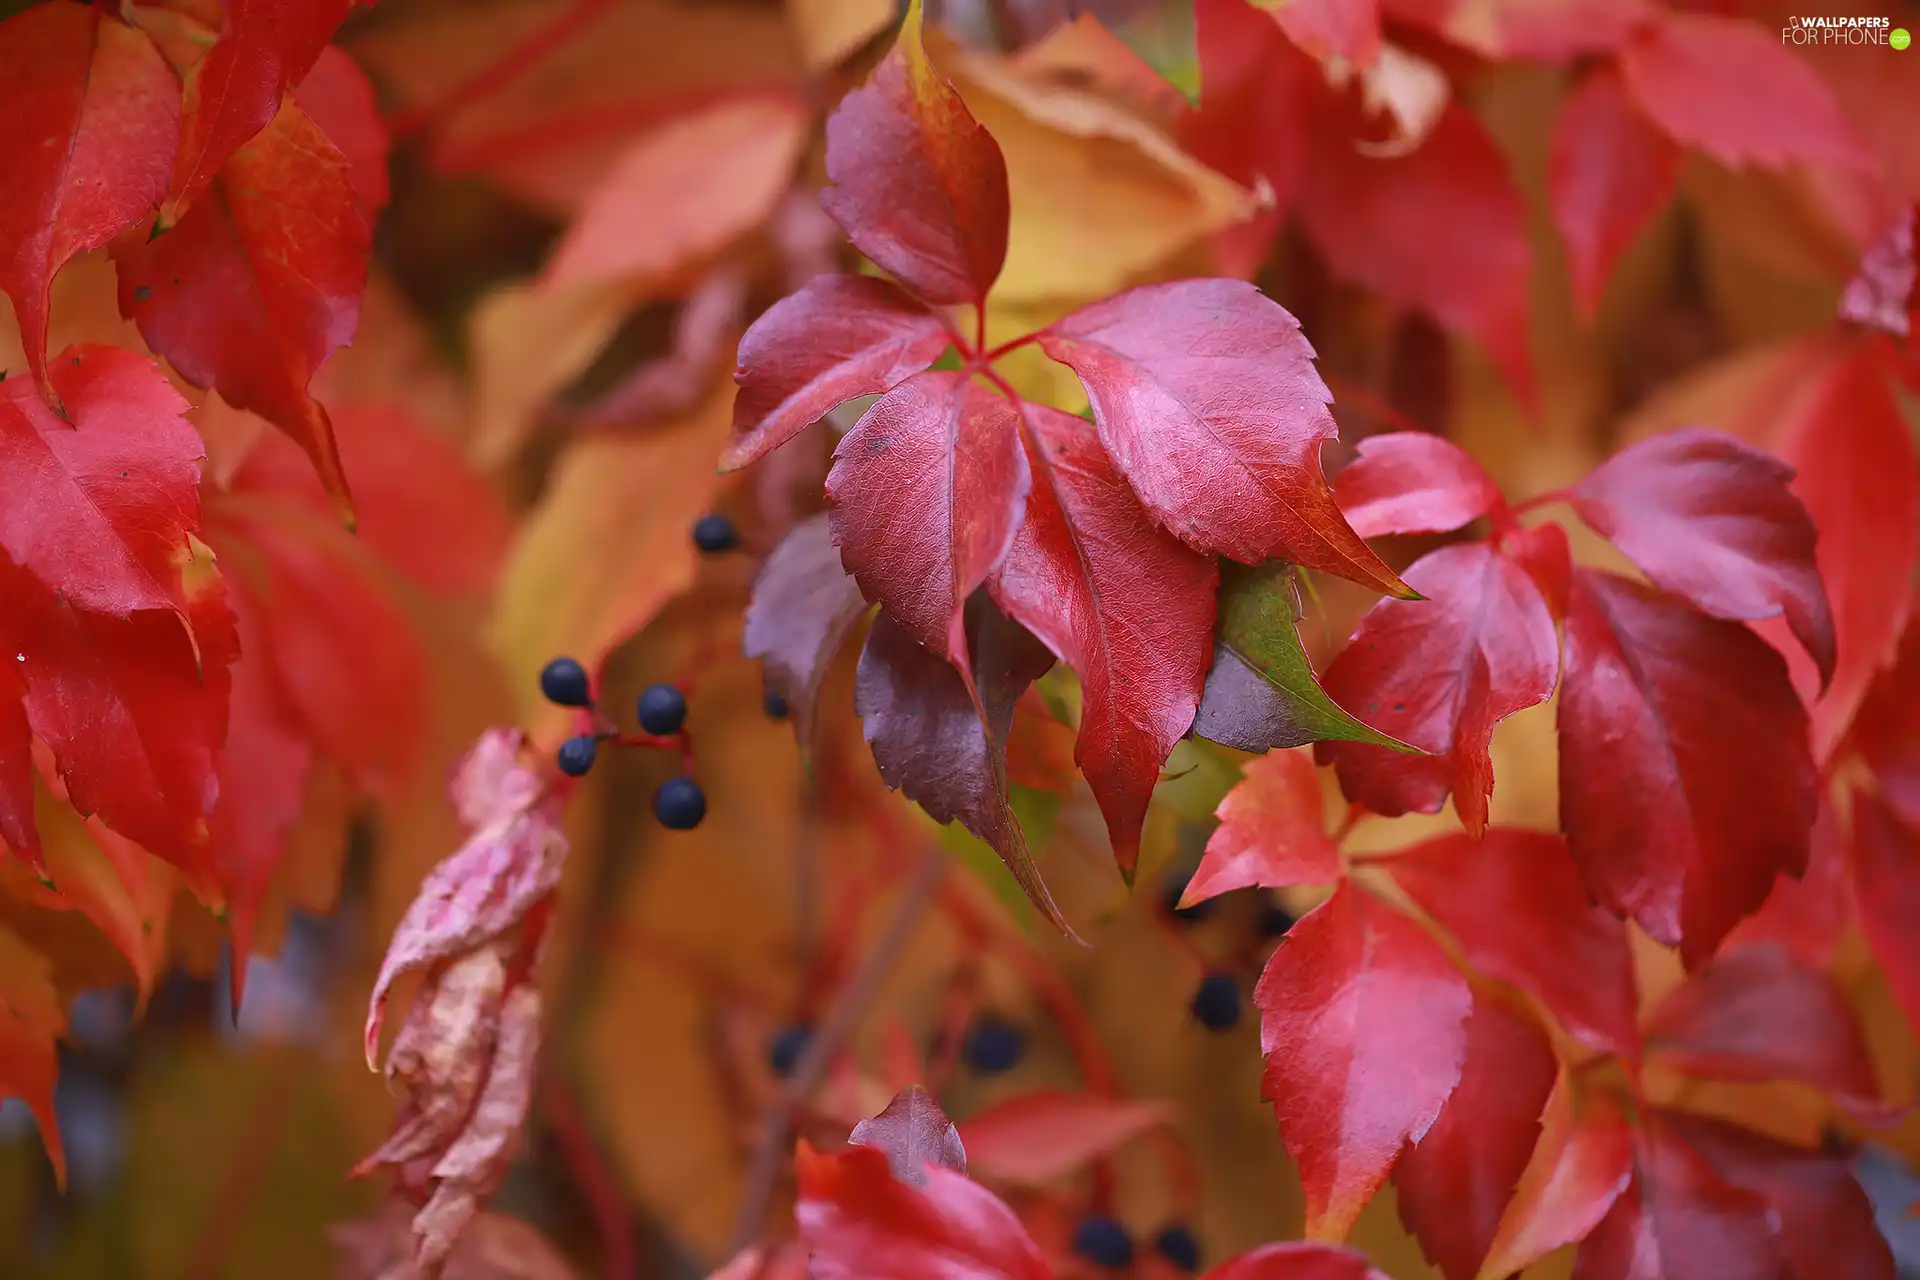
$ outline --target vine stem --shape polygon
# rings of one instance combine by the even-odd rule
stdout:
[[[388,120],[391,139],[396,143],[412,137],[440,119],[507,87],[568,41],[614,8],[616,0],[578,0],[473,74],[460,81],[438,99],[399,111]]]
[[[304,1076],[305,1060],[288,1052],[273,1065],[249,1106],[239,1148],[228,1165],[214,1201],[198,1233],[187,1274],[198,1276],[221,1275],[236,1235],[271,1160],[285,1133],[285,1124]]]
[[[819,1085],[839,1048],[850,1036],[918,926],[920,918],[938,890],[948,868],[947,856],[935,845],[925,845],[878,940],[838,992],[806,1044],[788,1082],[764,1120],[762,1132],[748,1168],[747,1179],[727,1256],[737,1255],[759,1236],[765,1215],[777,1185],[782,1162],[796,1116],[805,1098]]]
[[[638,1273],[638,1260],[623,1192],[604,1155],[594,1139],[573,1083],[560,1070],[547,1073],[540,1086],[544,1114],[573,1178],[593,1218],[602,1248],[602,1271],[608,1280],[629,1280]]]

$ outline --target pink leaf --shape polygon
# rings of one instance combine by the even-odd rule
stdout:
[[[1589,73],[1562,107],[1553,135],[1547,178],[1554,220],[1567,247],[1577,306],[1586,317],[1594,313],[1617,263],[1651,219],[1673,195],[1683,156],[1682,149],[1650,123],[1628,96],[1618,74],[1608,66]]]
[[[895,1177],[906,1184],[925,1187],[930,1164],[963,1175],[967,1174],[967,1154],[958,1131],[926,1089],[916,1086],[900,1092],[879,1115],[862,1121],[850,1132],[849,1144],[873,1147],[885,1152]]]
[[[1108,1154],[1165,1120],[1164,1108],[1155,1103],[1102,1098],[1091,1094],[1039,1089],[1007,1099],[976,1114],[959,1127],[975,1171],[988,1177],[1023,1184],[1044,1184],[1071,1174],[1093,1159]]]
[[[1463,449],[1439,436],[1409,431],[1368,437],[1358,444],[1356,458],[1336,478],[1333,492],[1350,525],[1363,539],[1389,534],[1451,532],[1504,505],[1501,492],[1491,476]]]
[[[1339,851],[1326,830],[1320,777],[1309,756],[1299,751],[1272,751],[1247,762],[1240,780],[1220,803],[1216,815],[1221,821],[1209,839],[1204,854],[1181,899],[1181,908],[1236,889],[1336,882],[1343,873]]]

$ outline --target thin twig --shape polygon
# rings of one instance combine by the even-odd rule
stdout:
[[[542,1079],[542,1103],[546,1118],[574,1182],[592,1214],[602,1250],[602,1272],[610,1280],[630,1280],[638,1274],[638,1257],[623,1190],[596,1141],[575,1088],[562,1069],[549,1071]]]
[[[741,1205],[727,1256],[738,1254],[759,1236],[766,1211],[775,1191],[797,1111],[823,1079],[838,1049],[849,1037],[912,936],[947,871],[948,859],[938,845],[925,846],[879,939],[835,997],[809,1039],[785,1087],[769,1111],[749,1167]]]

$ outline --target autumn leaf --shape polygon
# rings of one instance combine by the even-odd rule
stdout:
[[[1754,448],[1714,431],[1695,429],[1663,434],[1623,451],[1586,476],[1569,494],[1576,513],[1643,569],[1656,584],[1718,619],[1755,620],[1781,615],[1818,665],[1823,686],[1832,679],[1835,661],[1833,621],[1815,562],[1816,529],[1804,506],[1789,490],[1793,469]]]
[[[1102,443],[1154,519],[1194,549],[1254,564],[1277,557],[1353,580],[1392,595],[1409,595],[1408,589],[1345,523],[1324,478],[1319,452],[1338,432],[1327,406],[1331,398],[1312,365],[1313,353],[1292,316],[1249,284],[1228,280],[1189,280],[1141,287],[1080,309],[1039,334],[1040,345],[1049,356],[1072,367],[1088,391]]]
[[[1370,1266],[1364,1255],[1342,1248],[1310,1242],[1291,1242],[1264,1245],[1229,1259],[1207,1272],[1202,1280],[1387,1280],[1385,1274]]]
[[[1247,762],[1240,780],[1221,802],[1216,814],[1220,823],[1208,840],[1203,857],[1180,898],[1182,909],[1225,892],[1251,887],[1277,888],[1300,884],[1334,883],[1344,874],[1338,847],[1327,833],[1320,779],[1309,755],[1296,751],[1273,751]]]
[[[1631,99],[1616,71],[1604,66],[1585,76],[1564,104],[1555,125],[1548,171],[1549,193],[1556,226],[1567,248],[1576,304],[1584,316],[1592,317],[1617,264],[1645,227],[1672,196],[1679,177],[1683,153],[1680,147],[1651,123]]]
[[[1355,67],[1365,69],[1374,63],[1381,50],[1379,7],[1374,0],[1255,0],[1256,6],[1272,10],[1275,20],[1297,46],[1322,63],[1336,57]]]
[[[66,1020],[52,981],[52,965],[14,932],[0,927],[0,1095],[21,1098],[36,1120],[59,1187],[65,1191],[67,1160],[54,1111],[54,1088],[58,1070],[55,1041],[66,1029]]]
[[[1703,962],[1737,921],[1760,907],[1777,872],[1802,873],[1815,809],[1813,763],[1804,746],[1806,714],[1788,684],[1784,661],[1745,627],[1702,615],[1672,597],[1608,573],[1576,571],[1566,623],[1566,671],[1558,707],[1562,827],[1587,883],[1602,903],[1640,923],[1654,939],[1679,947],[1690,968]]]
[[[350,497],[327,412],[307,389],[321,363],[356,333],[371,241],[370,226],[356,196],[348,160],[303,111],[289,104],[227,160],[213,186],[164,234],[146,241],[120,240],[113,249],[120,273],[120,306],[152,348],[194,385],[215,388],[230,405],[259,413],[302,446],[341,510],[350,510]]]
[[[1520,1271],[1559,1248],[1589,1236],[1627,1190],[1633,1176],[1634,1137],[1616,1105],[1604,1094],[1577,1093],[1565,1073],[1548,1104],[1534,1158],[1522,1177],[1479,1274],[1481,1280],[1496,1280]]]
[[[956,1126],[948,1119],[930,1093],[917,1085],[898,1094],[882,1113],[856,1124],[848,1138],[849,1144],[876,1148],[886,1153],[894,1178],[913,1186],[926,1186],[929,1164],[964,1176],[967,1172],[967,1154]]]
[[[952,663],[971,690],[974,680],[964,633],[963,612],[968,597],[1009,553],[1032,480],[1016,426],[1016,404],[978,385],[964,372],[935,371],[917,374],[877,401],[839,443],[826,483],[833,537],[845,565],[869,600],[881,604],[915,641]]]
[[[982,305],[1005,261],[1010,214],[1006,163],[995,140],[978,124],[950,82],[930,62],[921,41],[921,9],[911,5],[896,44],[865,85],[846,96],[827,123],[827,171],[831,184],[822,196],[823,205],[863,253],[929,303]]]
[[[1582,55],[1613,51],[1644,18],[1644,6],[1637,0],[1554,0],[1543,5],[1535,0],[1383,0],[1384,11],[1402,20],[1423,25],[1457,44],[1490,59],[1525,59],[1563,65]]]
[[[1627,935],[1618,918],[1591,902],[1561,835],[1495,825],[1479,842],[1461,834],[1443,835],[1397,853],[1387,865],[1395,881],[1430,916],[1457,939],[1469,963],[1481,973],[1533,995],[1582,1043],[1598,1051],[1633,1057],[1638,1055],[1637,998]]]
[[[1165,1108],[1155,1102],[1104,1098],[1089,1094],[1043,1089],[1013,1096],[973,1114],[959,1129],[974,1171],[988,1178],[1039,1186],[1069,1175],[1096,1158],[1106,1155],[1166,1120]]]
[[[1855,887],[1849,869],[1847,846],[1854,836],[1836,809],[1832,793],[1822,793],[1810,838],[1807,871],[1799,878],[1777,876],[1772,892],[1759,911],[1741,922],[1722,945],[1723,954],[1748,945],[1779,944],[1809,969],[1826,971],[1857,916]]]
[[[1299,1165],[1306,1198],[1308,1239],[1336,1242],[1347,1233],[1363,1205],[1385,1181],[1405,1143],[1423,1141],[1461,1078],[1472,997],[1468,984],[1441,950],[1413,923],[1345,881],[1331,898],[1295,924],[1263,972],[1254,997],[1262,1015],[1263,1094],[1274,1106],[1286,1148]]]
[[[295,85],[290,98],[340,151],[347,161],[350,181],[362,212],[370,222],[387,207],[391,194],[388,160],[391,140],[376,99],[375,89],[364,71],[338,46],[326,47],[305,76]]]
[[[164,196],[180,126],[179,87],[169,66],[146,34],[97,7],[45,4],[25,8],[0,25],[0,82],[9,87],[9,127],[0,138],[0,168],[9,178],[0,201],[0,288],[12,297],[26,355],[39,393],[51,406],[59,403],[46,363],[50,289],[54,275],[75,255],[100,247],[147,216]]]
[[[1464,825],[1476,835],[1484,829],[1493,782],[1489,745],[1494,727],[1508,716],[1546,700],[1553,693],[1559,668],[1558,637],[1540,588],[1522,566],[1483,542],[1445,547],[1422,558],[1407,573],[1407,582],[1427,600],[1378,602],[1363,619],[1352,640],[1328,668],[1324,683],[1331,698],[1378,729],[1432,754],[1425,756],[1396,754],[1371,744],[1327,742],[1316,747],[1317,759],[1334,764],[1347,797],[1382,815],[1437,811],[1451,793]]]
[[[1075,756],[1100,805],[1120,870],[1130,878],[1138,856],[1141,830],[1158,771],[1190,726],[1199,700],[1212,630],[1216,565],[1149,524],[1139,502],[1084,419],[1038,405],[1020,406],[1033,480],[1024,519],[990,587],[995,600],[1079,676],[1083,702]]]
[[[746,615],[742,644],[743,653],[764,663],[769,687],[786,698],[802,743],[809,742],[820,684],[846,638],[869,607],[857,583],[845,570],[831,538],[828,514],[822,513],[795,525],[772,551],[758,573]]]
[[[1450,532],[1505,506],[1504,498],[1491,476],[1463,449],[1439,436],[1416,432],[1397,432],[1367,437],[1358,443],[1354,460],[1341,470],[1332,489],[1347,523],[1363,538],[1394,534]]]
[[[1853,793],[1852,813],[1855,830],[1848,863],[1855,881],[1862,928],[1874,956],[1886,976],[1898,1004],[1910,1020],[1920,1025],[1920,948],[1906,922],[1912,918],[1908,909],[1920,903],[1920,838],[1902,824],[1887,804],[1861,788]]]

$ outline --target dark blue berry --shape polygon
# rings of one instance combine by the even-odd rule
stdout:
[[[1026,1034],[1017,1026],[989,1016],[978,1019],[968,1028],[962,1047],[963,1057],[969,1067],[983,1074],[999,1074],[1013,1069],[1025,1054]]]
[[[693,540],[700,551],[708,553],[720,553],[732,550],[738,545],[738,533],[732,521],[725,515],[715,513],[700,517],[693,529]]]
[[[656,683],[646,688],[640,695],[637,704],[637,718],[642,729],[649,734],[665,736],[678,733],[683,726],[687,712],[687,703],[684,693],[676,686],[666,683]]]
[[[1277,903],[1269,902],[1263,909],[1259,923],[1260,932],[1267,937],[1280,937],[1286,935],[1296,921],[1296,916]]]
[[[790,707],[786,698],[776,690],[767,690],[763,698],[763,708],[767,716],[776,720],[785,720],[790,714]]]
[[[588,773],[595,761],[597,754],[597,741],[591,736],[582,735],[567,739],[558,749],[557,762],[561,771],[571,777],[581,777]]]
[[[1156,1238],[1155,1247],[1161,1256],[1176,1267],[1190,1273],[1198,1271],[1200,1264],[1200,1251],[1199,1244],[1191,1229],[1184,1224],[1176,1223],[1165,1227]]]
[[[1130,1267],[1133,1257],[1133,1241],[1125,1226],[1114,1218],[1096,1215],[1083,1218],[1076,1226],[1072,1241],[1072,1251],[1098,1266],[1116,1270]]]
[[[1178,905],[1191,879],[1192,872],[1178,870],[1168,873],[1163,885],[1165,908],[1178,919],[1187,923],[1199,923],[1213,914],[1218,906],[1219,898],[1210,898],[1183,909]]]
[[[700,825],[706,814],[707,802],[703,790],[692,778],[682,775],[667,779],[654,793],[652,804],[654,815],[663,826],[672,830],[690,830]]]
[[[544,666],[540,674],[539,681],[542,694],[547,700],[560,706],[583,707],[591,705],[590,681],[584,667],[572,657],[556,657]]]
[[[792,1073],[805,1051],[811,1036],[811,1027],[805,1024],[794,1024],[780,1031],[769,1044],[767,1054],[768,1066],[774,1074],[784,1078]]]
[[[1213,1031],[1226,1031],[1237,1025],[1241,1012],[1240,995],[1236,979],[1231,974],[1216,972],[1205,975],[1196,991],[1191,1004],[1192,1017],[1202,1026]]]

